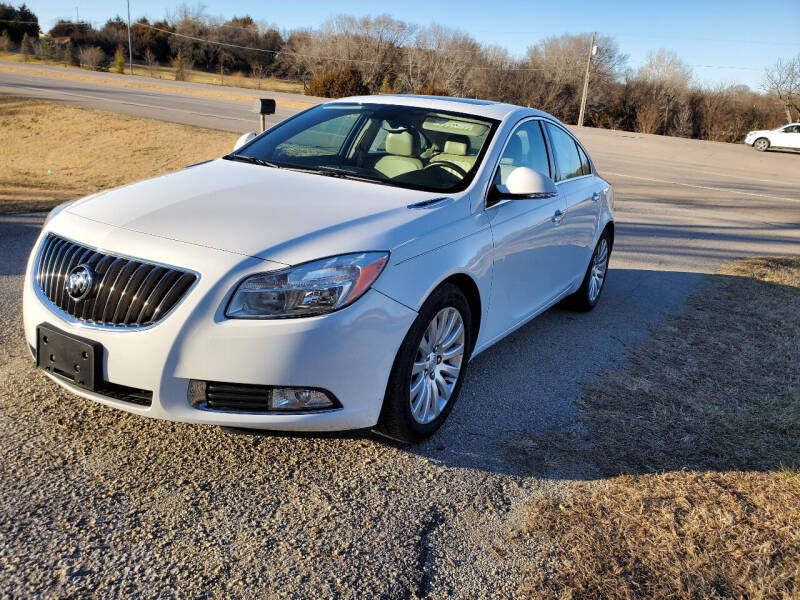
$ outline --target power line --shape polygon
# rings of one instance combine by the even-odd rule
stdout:
[[[169,35],[205,44],[221,46],[243,50],[270,54],[274,56],[283,55],[322,61],[345,63],[354,63],[384,66],[391,66],[397,63],[355,58],[343,58],[315,55],[285,50],[272,50],[207,39],[172,31],[154,26],[148,23],[137,22],[132,25],[143,27]],[[493,66],[473,66],[472,68],[478,70],[500,70],[512,72],[551,72],[553,68],[531,67],[521,67],[505,68]],[[701,69],[719,69],[749,71],[763,71],[763,68],[728,65],[714,65],[688,64],[689,67]],[[444,50],[449,56],[482,53],[483,49],[452,52]],[[89,22],[84,21],[76,22],[59,21],[58,25],[91,26]],[[38,24],[38,21],[0,20],[0,22],[26,24]],[[353,41],[341,40],[341,43],[360,48],[366,48],[366,46]],[[577,66],[566,69],[567,72],[582,72],[583,67]],[[253,31],[249,28],[231,25],[220,25],[219,27],[230,27]],[[430,52],[437,52],[437,48],[423,47],[419,50]],[[192,18],[192,22],[203,23]]]

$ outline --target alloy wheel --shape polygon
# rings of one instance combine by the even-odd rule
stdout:
[[[593,303],[599,295],[603,285],[606,274],[608,263],[608,244],[606,238],[602,237],[596,249],[592,263],[589,284],[589,300]]]
[[[435,315],[426,329],[418,347],[411,372],[410,391],[409,398],[412,417],[420,424],[428,424],[441,414],[451,397],[461,371],[465,348],[465,328],[461,313],[453,307],[446,307]]]

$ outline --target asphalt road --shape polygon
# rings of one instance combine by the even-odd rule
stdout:
[[[184,95],[179,93],[188,90],[202,90],[210,93],[223,94],[232,89],[212,85],[175,82],[158,80],[158,85],[176,89],[176,94],[109,85],[100,78],[104,74],[80,73],[99,81],[73,81],[68,79],[3,71],[0,61],[0,94],[9,94],[72,104],[88,108],[95,108],[135,116],[154,118],[189,125],[241,133],[257,130],[259,123],[258,116],[251,111],[251,105],[244,102]],[[269,97],[290,98],[309,103],[308,97],[266,92],[262,94],[247,90],[236,90],[238,94]],[[277,107],[276,113],[267,118],[268,124],[274,124],[295,113],[297,109]],[[115,76],[124,80],[142,81],[142,77]]]
[[[103,585],[107,595],[273,597],[512,597],[518,594],[520,564],[548,569],[547,548],[516,545],[511,534],[519,526],[524,500],[536,494],[560,494],[565,480],[594,477],[581,463],[523,465],[525,433],[569,430],[575,426],[581,384],[616,365],[664,314],[679,311],[685,298],[727,260],[755,254],[800,254],[800,153],[757,153],[748,147],[589,129],[576,129],[600,169],[614,184],[617,197],[617,237],[606,289],[597,310],[584,315],[553,308],[473,360],[459,402],[441,432],[419,446],[400,447],[366,437],[240,437],[212,428],[147,421],[69,396],[34,371],[19,333],[20,288],[25,259],[41,222],[41,216],[0,216],[0,431],[0,481],[5,497],[0,503],[0,564],[10,596],[86,594]],[[160,118],[237,131],[247,130],[243,109],[198,98],[149,96],[145,104],[169,103],[174,109],[156,114]],[[83,88],[90,99],[64,96],[66,83],[37,80],[30,94],[122,112],[147,109]],[[115,98],[142,99],[135,90],[104,90]],[[8,92],[9,77],[0,71],[0,93]]]

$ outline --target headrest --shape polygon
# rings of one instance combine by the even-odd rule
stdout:
[[[389,154],[403,156],[411,156],[413,151],[413,139],[411,134],[407,131],[386,133],[385,146],[386,150]]]
[[[453,155],[466,156],[467,152],[467,143],[461,141],[451,140],[447,140],[444,145],[444,153]]]

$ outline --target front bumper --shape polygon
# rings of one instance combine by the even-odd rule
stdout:
[[[417,313],[373,289],[347,309],[314,318],[267,320],[225,319],[223,310],[234,284],[246,275],[271,269],[258,259],[230,256],[216,250],[193,247],[188,249],[169,241],[148,239],[143,257],[141,234],[116,230],[115,244],[99,243],[97,235],[84,243],[148,260],[172,256],[170,263],[197,271],[201,276],[196,286],[164,320],[148,328],[133,330],[97,327],[65,318],[51,309],[49,302],[36,291],[29,261],[23,296],[23,312],[26,341],[35,349],[37,325],[47,323],[62,331],[103,344],[102,369],[103,379],[117,385],[152,391],[152,403],[145,407],[82,389],[56,377],[51,377],[74,394],[144,416],[185,422],[292,431],[330,431],[371,427],[377,422],[392,364],[399,347]],[[306,413],[246,413],[211,411],[192,407],[187,396],[190,379],[249,384],[322,388],[329,391],[340,401],[342,408]],[[111,232],[98,236],[107,242]],[[85,240],[73,233],[72,239]]]

